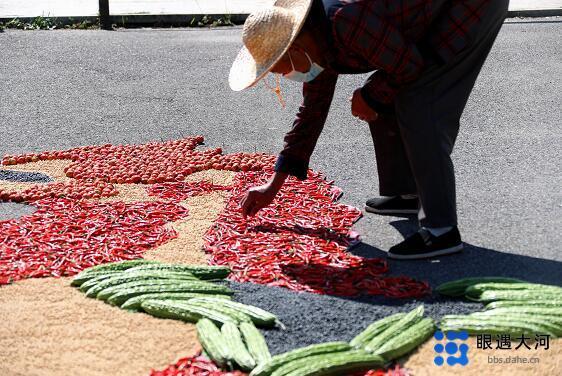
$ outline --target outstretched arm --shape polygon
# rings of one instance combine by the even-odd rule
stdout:
[[[320,74],[316,79],[308,83],[303,83],[303,100],[295,119],[291,130],[285,135],[284,142],[284,147],[279,156],[275,167],[275,171],[282,172],[295,176],[302,180],[306,179],[308,168],[310,158],[315,148],[318,139],[323,129],[330,107],[333,97],[338,76],[337,73],[327,69]]]
[[[337,80],[337,73],[326,69],[315,80],[303,84],[303,99],[292,128],[286,135],[284,141],[284,148],[278,158],[273,176],[267,184],[249,189],[241,203],[243,216],[252,216],[271,203],[290,174],[302,180],[306,179],[309,161],[325,123],[333,96]]]

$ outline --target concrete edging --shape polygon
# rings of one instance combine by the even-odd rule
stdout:
[[[527,17],[531,18],[546,17],[551,17],[562,16],[562,8],[556,8],[554,9],[539,9],[517,10],[512,10],[508,11],[508,18],[517,17]]]
[[[214,14],[216,15],[192,14],[173,14],[169,15],[114,15],[110,16],[112,23],[120,27],[126,26],[135,27],[151,27],[191,26],[195,22],[200,22],[205,16],[211,21],[219,19],[227,15]],[[562,7],[557,9],[515,10],[508,11],[507,18],[524,17],[533,18],[562,16]],[[75,17],[52,17],[52,19],[64,25],[86,21],[97,22],[98,17],[92,16],[79,16]],[[231,22],[235,24],[243,24],[249,14],[229,14]],[[22,17],[17,19],[23,22],[32,22],[36,17]],[[15,18],[0,18],[0,22],[9,22]]]
[[[218,20],[226,15],[181,14],[175,15],[110,15],[111,23],[119,27],[188,27],[200,21],[205,17],[211,21]],[[50,17],[51,20],[63,25],[69,25],[86,21],[98,23],[98,16],[77,16],[75,17]],[[235,24],[243,24],[249,14],[229,14],[231,22]],[[22,22],[29,23],[33,21],[37,17],[19,17],[15,18],[0,18],[0,23],[5,23],[10,21],[16,19]]]

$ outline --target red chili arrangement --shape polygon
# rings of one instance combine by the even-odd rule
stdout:
[[[248,375],[239,371],[229,372],[223,372],[215,363],[200,355],[195,355],[197,356],[183,358],[179,360],[174,364],[169,366],[165,369],[160,371],[152,370],[151,376],[241,376]]]
[[[196,136],[183,139],[164,142],[156,142],[140,145],[110,145],[80,147],[62,151],[51,151],[35,154],[26,154],[17,156],[7,155],[2,160],[2,164],[9,165],[45,160],[56,160],[69,159],[73,161],[70,165],[65,168],[65,174],[69,177],[81,180],[86,179],[100,179],[112,183],[135,183],[150,184],[168,182],[180,182],[187,176],[195,172],[210,169],[238,171],[261,170],[267,165],[274,163],[276,157],[259,153],[239,153],[223,155],[221,148],[210,149],[198,151],[194,149],[205,140],[202,136]]]
[[[222,371],[216,364],[199,354],[195,356],[179,359],[176,363],[169,366],[165,369],[160,371],[152,370],[151,376],[243,376],[248,374],[239,371],[227,372]],[[366,373],[361,372],[353,375],[354,376],[410,376],[410,373],[406,369],[402,368],[397,364],[394,368],[386,370],[371,370]]]
[[[392,368],[384,370],[371,370],[369,371],[365,374],[360,373],[354,376],[411,376],[411,374],[408,370],[408,369],[403,368],[398,364],[397,364]]]
[[[31,153],[19,155],[5,155],[2,160],[2,165],[12,165],[38,161],[43,160],[55,160],[70,159],[74,161],[78,161],[99,156],[110,157],[114,156],[116,157],[125,155],[127,153],[138,156],[146,155],[147,156],[157,154],[166,154],[166,148],[191,151],[195,149],[196,146],[204,141],[203,136],[196,136],[178,140],[171,141],[160,143],[155,142],[139,145],[115,145],[109,144],[78,147],[61,151],[47,151],[39,153]]]
[[[27,202],[35,201],[46,198],[64,198],[76,200],[83,199],[98,199],[104,197],[116,196],[118,192],[113,185],[101,180],[98,179],[90,181],[79,181],[59,182],[34,185],[20,192],[12,191],[8,191],[0,189],[0,201]]]
[[[194,172],[204,170],[209,168],[208,164],[212,157],[221,153],[221,148],[199,151],[193,151],[181,145],[162,146],[157,144],[155,148],[148,148],[143,146],[123,147],[119,150],[111,150],[106,153],[97,154],[93,157],[84,158],[74,162],[65,171],[68,176],[77,179],[99,178],[104,179],[112,183],[134,183],[151,184],[169,181],[182,181],[185,177]]]
[[[380,295],[399,298],[420,297],[430,292],[428,283],[403,276],[393,277],[382,275],[388,271],[387,263],[379,258],[368,259],[355,256],[347,252],[347,247],[355,241],[351,227],[361,217],[359,209],[336,203],[341,191],[323,178],[321,174],[310,171],[307,180],[301,181],[290,177],[271,205],[261,210],[253,219],[243,219],[239,203],[249,187],[265,183],[273,171],[269,167],[261,171],[240,172],[236,177],[230,199],[225,209],[205,236],[205,249],[210,255],[212,264],[231,266],[233,272],[231,279],[242,282],[251,282],[275,286],[281,286],[297,291],[344,296],[352,296],[361,294]]]
[[[211,159],[211,168],[219,170],[242,171],[258,171],[268,167],[274,164],[276,160],[275,156],[262,153],[236,153],[232,154],[215,156]]]
[[[81,147],[64,151],[4,157],[4,165],[40,160],[69,159],[73,161],[66,169],[67,176],[79,179],[68,183],[55,183],[35,186],[19,195],[4,192],[0,199],[34,201],[40,209],[34,215],[11,221],[1,222],[0,233],[6,242],[0,248],[0,275],[6,281],[27,276],[70,275],[92,265],[116,260],[141,257],[143,251],[172,238],[175,234],[160,227],[165,223],[187,215],[186,209],[174,204],[186,198],[219,190],[232,190],[225,209],[205,236],[205,248],[211,255],[211,264],[228,264],[234,271],[232,279],[285,287],[293,290],[347,296],[365,294],[395,297],[419,297],[429,292],[428,284],[404,276],[394,277],[384,276],[389,267],[383,259],[364,259],[350,254],[345,250],[358,238],[350,228],[362,215],[358,209],[337,203],[342,191],[318,173],[309,171],[307,180],[289,179],[273,203],[248,221],[242,217],[239,203],[249,187],[265,183],[271,174],[275,156],[256,153],[239,153],[223,156],[220,148],[198,151],[193,149],[204,140],[199,136],[181,140],[141,145],[109,145]],[[149,188],[149,194],[161,198],[166,203],[138,203],[146,206],[136,212],[136,216],[124,215],[128,207],[121,203],[101,204],[79,201],[84,198],[96,198],[117,194],[111,183],[141,183],[156,184]],[[205,169],[219,169],[239,171],[232,187],[217,186],[210,182],[181,182],[188,174]],[[164,205],[160,209],[149,205]]]
[[[165,227],[166,223],[183,218],[188,214],[188,210],[178,204],[159,202],[147,202],[128,204],[122,202],[98,203],[92,201],[64,199],[43,199],[33,203],[39,209],[33,214],[12,220],[0,221],[0,284],[6,284],[21,278],[54,276],[56,277],[73,275],[86,268],[103,263],[140,258],[146,250],[157,246],[177,236],[176,232]]]
[[[10,221],[0,221],[0,285],[23,278],[34,277],[72,275],[88,267],[102,263],[141,257],[146,250],[159,245],[176,236],[176,232],[162,228],[165,223],[187,216],[187,210],[173,203],[195,195],[205,194],[215,190],[228,190],[229,188],[206,182],[187,183],[174,181],[184,180],[185,176],[196,171],[213,168],[237,171],[263,168],[265,163],[272,163],[274,157],[258,153],[239,153],[223,156],[220,149],[194,151],[195,147],[203,142],[203,137],[199,136],[175,141],[142,145],[115,145],[87,146],[61,151],[48,151],[42,153],[3,157],[2,164],[9,165],[47,160],[70,160],[74,161],[65,169],[65,174],[75,180],[35,185],[20,192],[0,190],[0,201],[32,202],[39,210],[33,215]],[[118,203],[99,204],[80,201],[118,195],[113,183],[153,183],[165,181],[173,182],[151,187],[150,193],[163,199],[169,203],[140,203],[133,205]]]

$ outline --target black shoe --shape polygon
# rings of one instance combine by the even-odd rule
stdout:
[[[390,248],[387,257],[394,259],[403,259],[407,260],[427,258],[432,257],[446,255],[462,251],[463,246],[458,228],[456,226],[448,232],[438,237],[434,236],[426,229],[421,229],[417,232],[400,243]]]
[[[418,198],[405,199],[400,196],[393,196],[391,197],[385,197],[369,199],[366,203],[365,207],[365,211],[372,213],[379,214],[414,214],[418,213],[419,207],[419,203]]]

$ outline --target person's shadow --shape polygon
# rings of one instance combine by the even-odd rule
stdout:
[[[481,305],[464,301],[461,297],[457,299],[441,296],[433,290],[440,284],[462,278],[486,276],[511,277],[534,283],[539,283],[562,286],[562,262],[508,253],[464,243],[464,250],[456,254],[437,258],[407,261],[387,259],[385,251],[366,243],[360,243],[347,249],[349,253],[359,257],[370,259],[371,267],[379,269],[381,278],[404,276],[429,283],[433,294],[417,297],[432,306],[436,303],[444,303],[442,308],[437,307],[435,313],[436,317],[440,315],[438,310],[451,304],[456,304],[457,311],[477,311]],[[411,296],[403,299],[386,296],[384,287],[380,292],[372,293],[361,288],[362,271],[360,269],[336,267],[331,265],[310,263],[306,264],[288,264],[282,266],[283,272],[302,285],[311,287],[322,294],[331,295],[336,298],[379,306],[396,307],[408,304],[415,297]],[[417,219],[409,218],[389,223],[405,237],[415,232],[418,227]],[[385,260],[389,269],[383,272]],[[328,284],[321,276],[328,277]]]
[[[440,300],[439,294],[427,295],[428,285],[433,289],[442,283],[468,277],[488,276],[517,278],[530,282],[562,286],[562,263],[557,261],[537,258],[498,251],[464,243],[464,250],[453,255],[419,260],[399,260],[387,259],[386,252],[367,243],[361,242],[348,248],[346,252],[364,259],[362,265],[336,266],[330,263],[306,262],[292,262],[281,265],[282,273],[299,284],[321,294],[331,295],[350,300],[364,300],[369,296],[422,298],[427,301]],[[264,224],[251,229],[263,233],[292,232],[314,238],[331,241],[342,244],[341,234],[329,232],[324,228],[302,228],[298,226],[279,226],[275,224]],[[405,237],[417,231],[418,225],[417,220],[413,217],[404,216],[405,219],[397,220],[389,223]],[[406,279],[392,279],[400,276],[407,277]]]
[[[404,275],[428,281],[433,288],[444,282],[467,277],[490,276],[502,276],[519,278],[531,282],[558,285],[562,286],[562,263],[558,261],[538,258],[499,251],[464,243],[464,250],[457,254],[425,260],[405,261],[388,259],[390,274],[395,275]],[[360,243],[348,251],[357,256],[370,258],[377,257],[386,257],[386,252],[366,243]],[[412,219],[403,219],[389,223],[394,227],[405,237],[416,231],[417,223]]]

